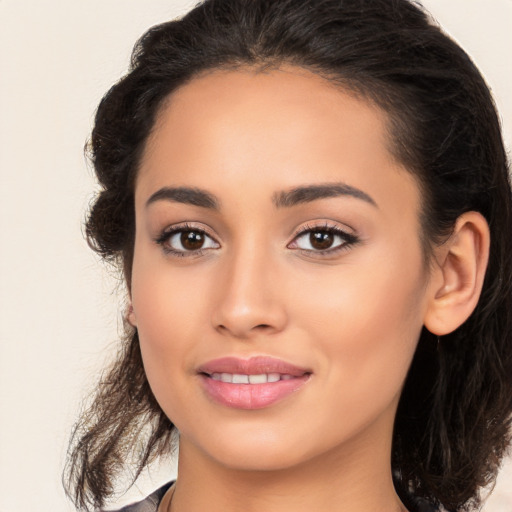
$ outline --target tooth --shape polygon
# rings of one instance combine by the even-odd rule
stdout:
[[[274,383],[280,380],[289,380],[294,378],[292,375],[275,373],[251,375],[241,374],[222,373],[214,372],[209,376],[214,380],[227,383],[242,384],[253,384]]]
[[[240,374],[233,374],[232,379],[232,383],[237,384],[248,384],[249,382],[249,377],[248,375]]]
[[[267,375],[265,374],[260,374],[256,375],[250,375],[248,376],[250,385],[251,384],[260,384],[267,383]]]

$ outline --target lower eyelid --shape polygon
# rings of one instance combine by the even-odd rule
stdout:
[[[345,245],[350,242],[346,241],[346,236],[344,236],[338,232],[332,232],[333,236],[339,238],[339,243],[333,247],[328,249],[328,250],[332,250],[343,245]],[[299,235],[294,239],[294,243],[297,243],[297,240],[311,235],[311,232],[307,232],[300,235]],[[316,250],[315,252],[320,252],[320,250]],[[306,249],[308,250],[313,250],[315,249]]]
[[[320,256],[333,256],[339,252],[346,250],[357,243],[359,239],[357,235],[353,233],[330,224],[323,224],[314,226],[307,226],[294,235],[292,241],[287,244],[287,248],[291,248],[309,255]],[[209,231],[201,227],[186,223],[181,225],[174,226],[170,226],[153,239],[166,253],[177,257],[200,256],[212,249],[219,249],[221,245],[216,238],[209,233]],[[207,244],[210,247],[201,247],[195,250],[177,249],[169,245],[170,240],[178,234],[187,231],[197,232],[202,234],[210,240]],[[326,249],[304,248],[298,247],[297,240],[316,231],[317,232],[327,232],[339,237],[337,245]]]
[[[173,249],[177,252],[191,253],[195,253],[199,251],[211,249],[220,247],[220,244],[211,236],[207,233],[201,230],[195,229],[177,229],[179,230],[174,230],[165,237],[163,243],[169,243],[174,237],[178,236],[182,233],[187,231],[199,233],[204,236],[205,240],[205,245],[208,245],[208,247],[202,247],[196,250],[189,250]]]

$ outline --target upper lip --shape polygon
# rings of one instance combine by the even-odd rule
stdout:
[[[212,360],[201,365],[198,369],[198,373],[202,373],[210,375],[214,373],[222,373],[239,374],[254,375],[274,373],[285,374],[299,377],[312,372],[308,369],[299,367],[283,360],[267,356],[257,356],[247,359],[232,357],[225,357]]]

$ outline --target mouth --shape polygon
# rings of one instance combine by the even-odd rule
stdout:
[[[253,374],[255,375],[244,374],[236,374],[226,373],[214,373],[208,376],[214,380],[226,383],[241,384],[257,384],[274,383],[283,380],[290,380],[296,378],[298,378],[288,374],[271,373]]]
[[[265,408],[290,396],[299,390],[310,378],[313,372],[278,359],[260,356],[245,360],[231,357],[214,360],[202,365],[198,370],[204,390],[209,398],[218,404],[232,408],[249,410]]]

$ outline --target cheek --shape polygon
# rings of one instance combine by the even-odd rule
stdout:
[[[172,266],[163,254],[157,251],[144,240],[139,243],[136,242],[132,276],[131,296],[138,330],[147,343],[152,345],[153,351],[164,351],[179,343],[179,339],[190,334],[197,326],[197,318],[205,305],[205,299],[204,280],[199,279],[191,268],[185,267],[181,268]]]
[[[305,289],[296,303],[297,309],[295,317],[303,320],[300,329],[309,331],[312,338],[316,340],[314,347],[317,357],[329,371],[329,380],[339,384],[338,389],[351,389],[353,394],[346,394],[347,399],[353,398],[354,403],[372,403],[382,396],[383,403],[401,390],[417,344],[423,323],[424,276],[420,270],[422,265],[411,265],[404,261],[388,259],[366,268],[345,268],[341,271],[317,280],[314,284],[316,291]]]
[[[202,339],[200,330],[206,323],[206,294],[204,289],[199,286],[199,281],[188,279],[181,274],[170,272],[166,262],[160,263],[153,258],[134,260],[131,294],[145,371],[154,394],[165,412],[172,418],[172,412],[176,406],[176,401],[186,401],[189,390],[181,385],[179,376],[190,375],[193,369],[191,363],[194,359],[195,344],[189,341]],[[152,264],[144,264],[147,260]]]

